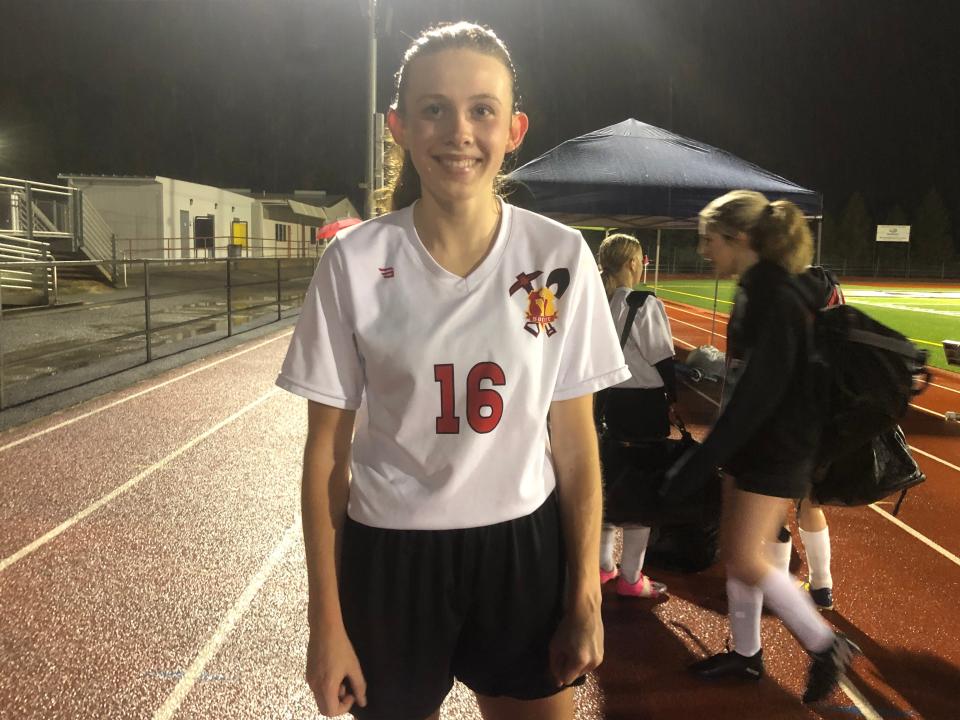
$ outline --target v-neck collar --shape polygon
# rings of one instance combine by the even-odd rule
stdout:
[[[498,230],[486,255],[479,265],[466,276],[462,277],[443,268],[425,247],[415,227],[413,211],[415,203],[402,210],[405,214],[402,221],[405,226],[410,243],[425,269],[434,277],[445,284],[460,288],[468,292],[479,286],[497,266],[508,242],[512,219],[513,207],[498,198],[501,208],[501,216]]]

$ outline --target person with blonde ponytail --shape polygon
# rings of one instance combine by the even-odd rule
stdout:
[[[739,277],[738,289],[727,332],[727,371],[720,416],[702,444],[680,459],[666,475],[665,485],[680,496],[684,486],[719,467],[723,473],[724,491],[720,542],[727,573],[727,591],[733,648],[692,664],[691,671],[704,678],[736,677],[757,681],[763,674],[759,616],[764,603],[778,615],[812,657],[803,702],[820,702],[832,692],[859,648],[822,619],[810,597],[783,568],[772,565],[765,546],[776,542],[788,504],[808,496],[820,435],[817,410],[810,396],[809,347],[812,317],[798,289],[797,278],[810,264],[813,243],[803,212],[787,200],[770,201],[758,192],[734,191],[712,201],[700,213],[701,254],[713,264],[718,275]]]
[[[663,304],[653,293],[632,290],[641,282],[643,251],[639,242],[628,234],[612,234],[599,245],[598,260],[615,327],[623,335],[629,311],[628,296],[639,306],[622,348],[631,374],[629,379],[597,395],[598,419],[603,421],[609,437],[630,442],[639,442],[662,439],[670,435],[670,421],[675,418],[676,387],[672,333]],[[624,525],[621,562],[618,568],[614,560],[615,524],[605,523],[601,532],[600,563],[601,584],[617,578],[616,593],[626,597],[658,598],[666,593],[666,585],[649,579],[642,571],[651,528],[638,524]]]
[[[596,568],[603,502],[592,394],[629,378],[593,257],[580,232],[508,204],[496,193],[505,158],[521,146],[529,120],[519,109],[514,68],[506,47],[491,29],[463,21],[430,28],[418,37],[405,54],[387,124],[405,159],[392,194],[392,211],[342,231],[324,252],[311,284],[277,384],[309,400],[302,497],[309,598],[306,678],[323,716],[351,713],[360,720],[435,720],[455,679],[475,692],[482,716],[490,720],[573,720],[575,687],[603,660],[601,594]]]

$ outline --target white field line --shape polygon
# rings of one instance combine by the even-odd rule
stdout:
[[[292,330],[247,348],[195,369],[191,370],[180,375],[119,399],[93,410],[74,417],[52,426],[28,435],[0,447],[1,452],[94,415],[111,408],[188,377],[196,373],[204,371],[283,338],[292,334]]]
[[[212,635],[205,644],[165,701],[153,716],[153,720],[168,720],[172,718],[198,679],[202,676],[205,667],[215,655],[247,610],[275,567],[284,557],[297,537],[300,526],[300,515],[285,532],[281,540],[265,561]]]
[[[29,554],[55,539],[61,534],[117,497],[135,486],[142,480],[163,467],[205,439],[276,394],[280,390],[272,389],[265,394],[218,423],[110,492],[45,534],[6,558],[0,561],[0,573]]]

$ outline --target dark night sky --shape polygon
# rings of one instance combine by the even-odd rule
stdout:
[[[565,139],[632,116],[725,149],[824,194],[828,211],[837,212],[855,190],[863,192],[877,221],[896,202],[911,213],[928,189],[936,186],[960,226],[960,45],[954,0],[380,0],[393,11],[389,33],[380,40],[379,109],[385,109],[392,96],[392,75],[410,38],[432,21],[466,18],[490,24],[512,48],[532,129],[519,159],[524,163]],[[364,172],[365,0],[0,0],[0,174],[50,180],[59,172],[164,175],[218,185],[275,191],[311,187],[356,194]]]

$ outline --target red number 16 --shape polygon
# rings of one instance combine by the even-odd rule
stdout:
[[[495,389],[481,387],[481,383],[488,379],[493,386],[505,386],[505,374],[500,366],[492,362],[481,362],[474,366],[467,375],[467,417],[469,425],[475,432],[483,434],[491,432],[499,423],[503,412],[503,398]],[[436,433],[441,434],[459,434],[460,419],[455,413],[454,368],[452,364],[435,365],[435,381],[440,383],[441,415],[436,418]],[[490,413],[486,416],[480,414],[483,407],[490,408]]]

